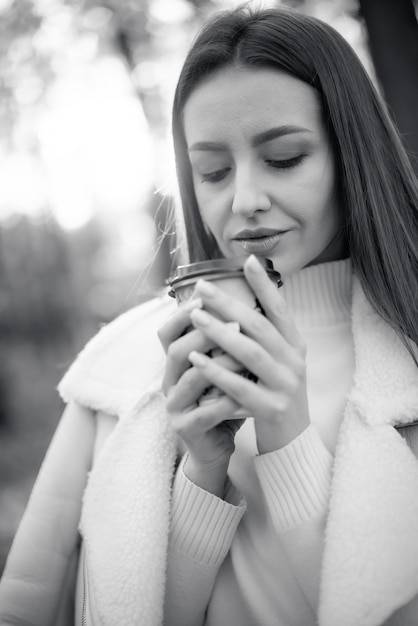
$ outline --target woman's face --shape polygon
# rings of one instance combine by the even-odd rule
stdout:
[[[337,201],[334,157],[321,116],[321,107],[314,89],[307,84],[285,73],[270,68],[225,68],[208,78],[193,91],[184,108],[185,133],[193,175],[195,193],[202,219],[215,238],[222,253],[227,257],[253,254],[271,258],[276,269],[287,276],[308,265],[343,258],[343,241],[338,234],[342,226],[342,213]]]

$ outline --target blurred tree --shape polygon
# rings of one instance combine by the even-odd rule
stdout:
[[[4,146],[8,148],[16,121],[19,116],[21,105],[19,101],[23,104],[25,100],[35,100],[43,90],[45,80],[50,77],[50,60],[37,55],[32,45],[33,37],[41,26],[42,18],[36,14],[31,0],[15,0],[4,7],[0,19],[0,138]]]
[[[0,360],[0,401],[0,423],[7,423],[15,417],[8,412],[12,392],[19,393],[14,382],[10,384],[12,378],[10,364],[13,360],[13,353],[18,346],[29,345],[32,357],[41,361],[47,351],[58,364],[63,354],[73,355],[94,329],[94,321],[86,304],[87,293],[95,281],[91,274],[92,260],[97,252],[99,242],[96,233],[91,230],[73,234],[75,242],[68,239],[52,219],[40,224],[33,224],[27,217],[22,217],[0,226],[0,351],[8,357]],[[51,387],[50,393],[55,393]]]
[[[377,76],[391,113],[403,137],[405,144],[411,155],[415,168],[418,174],[418,123],[417,119],[418,103],[418,27],[415,6],[413,0],[359,0],[361,14],[364,18],[369,36],[369,45]]]
[[[62,233],[53,222],[38,225],[34,225],[23,215],[12,224],[0,229],[0,295],[3,303],[0,319],[0,336],[11,341],[15,338],[28,341],[36,347],[46,342],[53,344],[57,341],[62,344],[71,341],[72,317],[76,318],[79,314],[78,309],[80,303],[71,302],[68,297],[69,292],[74,293],[74,285],[70,285],[71,277],[69,265],[68,251]],[[73,311],[66,311],[68,305],[74,305]]]

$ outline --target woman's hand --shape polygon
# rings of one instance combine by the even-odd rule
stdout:
[[[216,313],[217,318],[202,310],[195,309],[190,315],[193,325],[225,352],[257,377],[258,381],[254,382],[224,368],[222,365],[195,349],[188,358],[210,383],[223,390],[228,398],[245,408],[254,417],[258,449],[260,453],[272,451],[284,446],[300,434],[310,424],[306,386],[305,346],[288,312],[283,296],[270,280],[256,257],[252,256],[246,261],[244,268],[246,278],[265,312],[265,316],[236,300],[211,283],[199,281],[196,288],[197,295],[202,299],[203,305]],[[236,333],[219,319],[237,321],[242,332]]]
[[[189,479],[201,487],[221,497],[230,457],[234,449],[234,436],[244,420],[232,418],[239,405],[235,400],[225,395],[200,404],[204,392],[210,384],[199,368],[193,367],[188,358],[190,352],[208,353],[216,347],[215,343],[202,332],[193,328],[190,317],[191,311],[202,306],[202,301],[198,299],[179,307],[159,331],[159,338],[167,356],[162,388],[167,398],[166,406],[173,428],[189,450],[184,470]],[[224,354],[211,358],[224,371],[237,370],[240,366],[229,356]],[[230,331],[238,334],[236,325],[227,325]]]

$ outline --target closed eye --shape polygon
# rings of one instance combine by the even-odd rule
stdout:
[[[286,169],[290,168],[295,167],[303,162],[307,155],[306,154],[302,154],[295,157],[289,159],[279,160],[273,160],[269,159],[265,161],[268,165],[277,169]]]
[[[224,168],[213,172],[205,173],[200,174],[201,183],[202,182],[209,182],[214,183],[219,182],[224,179],[231,169],[231,168],[227,167],[229,168]]]
[[[295,157],[288,159],[276,160],[270,159],[266,159],[265,163],[271,167],[278,169],[288,169],[296,166],[302,163],[306,156],[306,154],[302,154]],[[201,173],[200,178],[201,182],[217,183],[223,180],[228,174],[231,170],[231,167],[223,168],[222,169],[207,173]]]

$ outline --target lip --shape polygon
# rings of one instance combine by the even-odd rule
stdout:
[[[287,231],[281,231],[274,229],[261,228],[252,230],[248,229],[239,232],[232,240],[236,242],[243,248],[246,253],[262,255],[271,252],[276,246]]]

